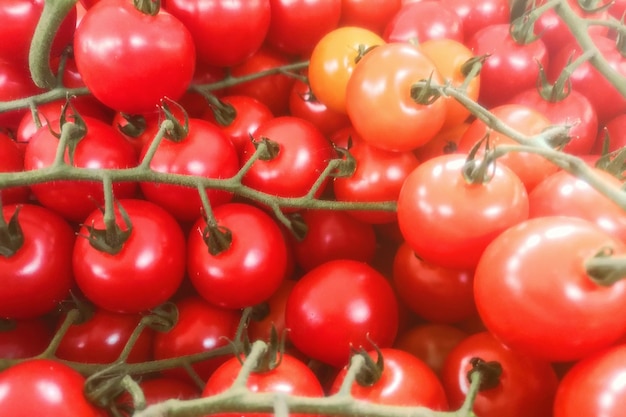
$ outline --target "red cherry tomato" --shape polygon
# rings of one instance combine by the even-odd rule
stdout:
[[[387,23],[401,7],[401,0],[342,0],[342,5],[341,18],[339,26],[350,26],[364,28],[379,34],[383,32]]]
[[[0,172],[20,172],[24,170],[24,161],[23,154],[17,144],[8,136],[0,133]],[[24,186],[20,187],[12,187],[0,189],[0,198],[3,204],[10,204],[26,202],[30,194],[29,188]]]
[[[383,37],[386,42],[409,42],[414,39],[420,43],[432,39],[451,39],[463,43],[463,30],[461,18],[444,4],[438,1],[418,1],[420,2],[410,3],[402,6],[388,22],[383,33]]]
[[[13,320],[0,321],[0,357],[7,359],[19,359],[32,357],[43,353],[51,340],[53,335],[51,327],[43,318],[33,318],[35,319]]]

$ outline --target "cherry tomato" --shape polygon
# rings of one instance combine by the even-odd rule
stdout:
[[[267,43],[284,54],[307,56],[319,40],[327,33],[337,27],[341,13],[341,0],[270,0],[271,8],[271,17],[269,30],[267,36]]]
[[[174,100],[179,99],[190,85],[194,72],[196,56],[192,35],[182,22],[162,9],[154,16],[141,12],[130,2],[123,0],[111,0],[97,3],[87,11],[76,31],[74,39],[74,52],[77,65],[85,84],[98,100],[115,110],[133,114],[152,111],[164,97]]]
[[[73,282],[71,265],[72,259],[72,248],[75,240],[74,231],[60,216],[45,208],[29,204],[4,205],[2,211],[5,222],[9,223],[12,217],[19,210],[17,220],[23,236],[23,243],[14,248],[3,242],[2,250],[12,249],[14,253],[0,257],[0,276],[3,284],[0,290],[0,317],[21,319],[40,316],[51,311],[68,296]]]
[[[36,95],[42,91],[36,87],[29,75],[28,71],[18,66],[0,60],[0,102],[6,102]],[[12,130],[16,130],[19,125],[21,118],[30,110],[26,109],[18,109],[0,113],[0,128]]]
[[[437,156],[440,156],[446,154],[457,153],[458,145],[464,133],[466,132],[470,125],[469,123],[462,123],[451,127],[442,129],[433,139],[424,145],[414,150],[414,153],[420,161],[427,161]]]
[[[379,46],[364,56],[354,70],[348,82],[346,96],[347,112],[354,128],[367,143],[388,151],[408,151],[426,143],[436,135],[445,122],[446,105],[444,100],[436,100],[429,104],[420,104],[412,97],[417,94],[412,87],[417,82],[431,78],[433,82],[439,84],[443,82],[433,62],[416,47],[407,43],[393,43]]]
[[[621,383],[625,370],[626,345],[620,344],[611,348],[603,350],[576,363],[564,376],[559,385],[554,402],[554,417],[570,417],[584,415],[594,415],[606,417],[615,417],[620,416],[626,406],[626,386]]]
[[[316,45],[311,54],[308,70],[308,77],[312,92],[316,98],[328,108],[337,112],[346,113],[346,88],[352,73],[362,57],[373,47],[386,43],[379,35],[369,30],[358,27],[342,27],[326,33]]]
[[[551,361],[569,361],[582,358],[617,341],[626,331],[626,282],[621,281],[609,286],[603,286],[592,281],[585,268],[585,262],[603,250],[611,248],[617,257],[624,253],[626,246],[593,223],[572,217],[557,216],[531,219],[509,229],[496,238],[483,254],[475,272],[474,291],[478,311],[487,329],[511,349]]]
[[[500,233],[528,218],[528,198],[522,182],[512,171],[501,165],[489,168],[490,177],[482,182],[472,183],[466,179],[463,170],[466,163],[467,156],[463,154],[452,154],[434,158],[418,166],[406,179],[399,194],[397,211],[399,227],[408,244],[423,261],[440,267],[471,270],[475,268],[484,250]]]
[[[422,361],[409,353],[393,348],[383,348],[378,351],[371,351],[367,353],[374,362],[378,354],[382,355],[383,365],[379,375],[373,376],[374,382],[364,380],[362,386],[358,378],[351,386],[350,393],[357,399],[377,404],[427,407],[436,411],[444,411],[448,409],[448,402],[442,386],[434,372]],[[347,365],[338,374],[330,390],[331,394],[337,393],[347,374]]]
[[[185,137],[180,140],[173,140],[163,139],[160,143],[150,162],[150,168],[159,172],[201,176],[207,178],[230,178],[236,174],[239,168],[239,159],[235,147],[228,137],[215,125],[200,119],[189,119],[189,130]],[[183,187],[174,185],[143,182],[140,185],[145,198],[166,209],[178,220],[189,221],[195,221],[201,214],[202,204],[198,191],[195,187]],[[211,204],[215,206],[229,202],[232,198],[232,194],[225,191],[213,189],[207,189],[207,195]],[[149,148],[145,145],[140,156],[140,161],[144,158]]]
[[[552,405],[558,382],[555,372],[549,363],[508,348],[487,332],[482,332],[467,337],[456,345],[449,354],[445,361],[442,372],[442,381],[452,409],[460,407],[468,393],[469,387],[468,373],[472,368],[470,363],[473,358],[479,358],[486,362],[495,361],[502,367],[502,372],[495,386],[478,392],[473,409],[476,415],[487,417],[505,416],[510,417],[522,417],[526,416],[551,417]]]
[[[510,17],[509,11],[510,7],[508,0],[439,0],[442,5],[456,13],[462,21],[463,37],[466,40],[470,39],[478,30],[493,24],[505,24],[509,23]]]
[[[68,366],[56,361],[45,359],[35,359],[20,363],[0,372],[0,390],[4,395],[0,396],[0,414],[6,416],[15,416],[40,415],[45,410],[46,417],[96,417],[101,416],[99,409],[90,403],[88,401],[83,393],[84,377]]]
[[[138,313],[154,308],[168,300],[176,291],[182,281],[185,270],[185,238],[179,225],[171,215],[153,203],[144,200],[120,199],[116,207],[115,212],[116,225],[122,230],[130,230],[129,236],[117,253],[111,254],[97,249],[84,237],[89,235],[88,226],[101,230],[105,229],[102,211],[96,210],[86,218],[81,228],[73,250],[73,269],[76,282],[85,296],[97,306],[113,312],[128,313]],[[120,212],[119,206],[124,207],[133,229],[126,225]]]
[[[461,18],[440,1],[418,1],[420,2],[410,3],[402,6],[388,22],[383,33],[383,37],[386,42],[408,42],[415,40],[420,43],[432,39],[450,39],[463,43],[463,30]]]
[[[197,386],[185,381],[170,377],[153,377],[138,381],[139,386],[144,395],[147,406],[160,403],[170,399],[185,400],[197,399],[201,393]],[[116,398],[115,402],[118,408],[124,407],[124,409],[128,408],[132,410],[133,404],[132,398],[128,392],[124,392],[120,396]],[[130,417],[133,413],[122,413],[122,415]]]
[[[52,329],[43,318],[38,318],[18,320],[4,320],[0,321],[0,357],[7,359],[17,359],[33,357],[44,352],[52,338]]]
[[[284,336],[288,339],[289,335],[285,325],[285,310],[288,297],[297,281],[290,279],[285,279],[281,284],[279,288],[264,302],[254,307],[254,310],[247,328],[248,336],[251,341],[261,340],[266,341],[270,341],[273,328],[279,336]]]
[[[0,133],[0,172],[19,172],[23,171],[24,165],[23,154],[16,143],[7,135]],[[0,189],[0,201],[4,204],[10,204],[26,202],[30,194],[29,188],[25,186],[13,187]]]
[[[473,271],[449,269],[430,264],[418,258],[408,244],[404,243],[400,247],[395,256],[393,266],[393,283],[399,297],[410,310],[430,322],[439,323],[455,323],[468,318],[476,312],[473,297]]]
[[[285,321],[290,331],[290,338],[296,348],[309,357],[337,367],[347,365],[350,353],[350,347],[370,346],[372,342],[381,348],[391,346],[396,335],[398,324],[398,307],[394,292],[384,276],[366,264],[350,260],[334,260],[321,265],[308,272],[298,281],[287,301]],[[328,295],[345,293],[347,287],[351,291],[343,297],[332,297]]]
[[[234,339],[241,314],[237,311],[219,308],[214,306],[197,296],[192,296],[176,301],[178,312],[178,320],[173,328],[168,332],[159,332],[155,333],[153,352],[154,359],[158,360],[199,353],[228,345],[228,340]],[[203,380],[207,380],[214,370],[227,360],[227,356],[223,355],[195,363],[191,366]],[[182,378],[186,381],[193,381],[182,367],[163,371],[165,375],[178,378]]]
[[[87,131],[86,135],[79,141],[74,150],[73,166],[87,168],[102,168],[107,169],[136,167],[137,159],[134,149],[123,137],[110,126],[100,120],[87,117],[83,117]],[[77,222],[81,222],[96,208],[104,203],[102,182],[68,180],[43,183],[31,186],[34,195],[41,204],[59,213],[66,219]],[[32,137],[26,148],[24,164],[26,170],[36,170],[52,165],[55,160],[59,141],[47,126],[38,130],[36,134]],[[134,196],[137,188],[136,182],[118,182],[113,185],[114,195],[118,198],[129,198]],[[60,123],[57,119],[49,125],[59,130]],[[65,151],[65,162],[70,164],[69,150]]]
[[[259,208],[247,204],[235,203],[222,205],[212,210],[219,230],[206,230],[206,221],[201,218],[194,225],[188,239],[187,270],[192,283],[200,295],[212,304],[225,308],[243,308],[253,306],[266,300],[277,290],[285,277],[287,266],[287,253],[286,242],[280,229],[271,217]],[[210,253],[212,244],[205,241],[212,234],[229,231],[230,242],[218,248],[220,252],[215,255]]]
[[[240,64],[248,58],[261,47],[269,28],[271,15],[270,0],[256,0],[233,3],[227,0],[167,0],[164,6],[166,10],[179,19],[189,30],[193,37],[198,58],[206,64],[215,66],[228,67]]]
[[[401,0],[342,0],[342,5],[341,18],[339,26],[354,26],[370,30],[381,35],[387,23],[401,7]]]

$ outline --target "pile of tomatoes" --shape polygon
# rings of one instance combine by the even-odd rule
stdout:
[[[622,149],[626,144],[626,99],[591,62],[580,38],[594,45],[615,73],[626,77],[626,60],[619,25],[626,3],[619,0],[606,7],[573,0],[526,2],[499,0],[163,0],[159,1],[103,0],[3,0],[0,9],[0,55],[0,365],[0,415],[92,416],[131,415],[133,401],[121,386],[110,397],[96,401],[83,393],[87,374],[118,361],[121,367],[195,354],[226,346],[245,328],[245,339],[276,342],[276,334],[286,337],[284,352],[271,348],[245,382],[251,391],[323,398],[340,392],[352,355],[363,355],[366,365],[350,388],[354,398],[385,405],[420,406],[443,412],[460,409],[470,389],[472,370],[481,362],[499,370],[494,380],[482,386],[472,407],[477,416],[621,416],[626,408],[626,284],[619,280],[626,248],[626,215],[623,202],[610,200],[597,186],[618,190],[623,184]],[[133,373],[148,403],[213,396],[228,389],[239,374],[245,351],[151,372]],[[43,64],[28,54],[39,19],[62,19]],[[535,145],[514,149],[489,162],[491,152],[518,144],[516,140],[471,114],[487,113]],[[555,149],[586,162],[585,179],[561,169],[547,158]],[[177,317],[169,330],[137,325],[167,304],[176,306]],[[315,209],[318,202],[381,203],[378,210]],[[542,142],[553,125],[569,126],[566,142]],[[576,39],[561,16],[594,23]],[[58,85],[45,87],[31,66],[50,70]],[[182,185],[180,177],[216,180],[213,187]],[[68,307],[79,305],[80,319],[67,327]],[[445,92],[461,92],[473,105],[465,106]],[[342,170],[327,169],[333,160]],[[70,12],[57,17],[64,4]],[[383,210],[391,201],[396,211]]]

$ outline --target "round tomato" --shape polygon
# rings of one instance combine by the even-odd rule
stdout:
[[[185,268],[185,238],[179,225],[171,215],[157,205],[143,200],[123,199],[118,201],[115,210],[115,220],[118,230],[117,237],[113,242],[105,241],[114,248],[109,252],[95,248],[86,237],[90,235],[90,229],[105,230],[103,211],[96,210],[87,217],[79,232],[73,251],[73,269],[76,282],[86,297],[96,305],[106,310],[123,313],[137,313],[152,309],[167,301],[176,291],[183,279]],[[131,225],[127,224],[120,210],[120,205],[124,210]],[[125,231],[129,232],[126,239],[118,239]]]
[[[52,338],[53,334],[51,328],[43,318],[33,318],[35,319],[13,320],[0,320],[0,357],[6,359],[17,359],[33,357],[44,352]]]
[[[0,172],[21,172],[24,168],[23,154],[16,143],[7,135],[0,133]],[[18,187],[12,187],[0,189],[0,198],[3,204],[10,204],[26,202],[30,194],[29,188],[25,186]]]
[[[360,60],[370,49],[385,43],[379,35],[366,29],[358,27],[342,27],[329,32],[317,43],[311,54],[308,70],[308,77],[312,92],[316,98],[328,108],[337,112],[346,113],[346,90],[349,78]]]
[[[27,204],[3,206],[2,213],[4,220],[9,226],[2,226],[3,236],[0,247],[3,256],[0,256],[0,279],[2,283],[0,290],[0,317],[11,318],[33,318],[52,311],[58,304],[68,296],[73,283],[72,276],[72,248],[75,240],[74,231],[62,218],[44,207]],[[13,217],[19,226],[19,231],[13,230],[16,226],[11,227]]]
[[[416,41],[420,43],[432,39],[451,39],[459,42],[463,42],[463,30],[461,18],[450,9],[439,1],[420,1],[403,5],[388,22],[383,34],[384,41],[392,43]]]
[[[354,69],[348,81],[346,93],[346,106],[348,115],[354,128],[367,143],[385,150],[394,151],[408,151],[424,144],[434,137],[443,125],[446,116],[446,105],[444,100],[438,99],[433,102],[419,96],[427,93],[422,89],[414,90],[414,84],[420,81],[431,79],[433,83],[442,85],[443,81],[434,64],[419,48],[407,43],[393,43],[378,46],[364,56]]]
[[[42,92],[34,84],[27,70],[16,65],[13,65],[0,59],[0,102],[7,102],[32,96]],[[0,113],[0,128],[15,130],[18,128],[21,118],[29,111],[26,107],[21,109],[8,111]]]
[[[382,33],[387,23],[401,7],[401,0],[342,0],[342,5],[341,18],[339,26],[350,26],[364,28],[379,34]]]
[[[20,363],[0,372],[0,415],[9,416],[28,416],[41,415],[43,411],[47,417],[96,417],[101,416],[99,409],[90,403],[88,401],[83,393],[85,378],[80,374],[68,366],[59,362],[46,359],[36,359]]]
[[[506,229],[528,218],[528,197],[522,182],[511,170],[497,164],[486,169],[490,177],[485,180],[474,183],[468,180],[464,171],[467,161],[467,156],[463,154],[451,154],[434,158],[418,166],[406,179],[399,194],[397,211],[399,227],[408,244],[418,257],[427,263],[446,268],[459,269],[474,269],[487,245]]]
[[[626,282],[620,281],[608,286],[604,286],[594,282],[586,271],[585,262],[603,250],[612,250],[616,256],[621,256],[626,250],[624,243],[612,237],[593,223],[572,217],[557,216],[531,219],[512,227],[497,237],[483,253],[475,273],[474,292],[478,311],[487,329],[511,349],[551,361],[569,361],[582,358],[617,341],[626,331]]]
[[[190,85],[194,72],[196,56],[192,35],[180,20],[163,10],[154,15],[146,14],[136,8],[133,3],[123,0],[100,1],[88,10],[76,31],[74,39],[74,51],[76,63],[86,85],[98,100],[115,110],[133,114],[151,111],[166,97],[173,100],[179,99]]]
[[[439,0],[442,5],[456,13],[462,21],[463,37],[466,40],[470,39],[478,30],[493,24],[508,24],[510,21],[510,5],[508,0]]]
[[[398,305],[392,288],[384,276],[365,263],[349,260],[335,260],[323,264],[306,273],[297,283],[287,301],[285,321],[290,331],[290,338],[296,348],[309,357],[337,367],[346,365],[349,359],[351,346],[357,349],[362,346],[369,346],[373,343],[382,348],[391,346],[398,330]],[[330,294],[345,294],[340,297],[331,297]]]
[[[284,336],[288,339],[289,334],[286,330],[285,319],[285,310],[288,297],[297,281],[291,279],[287,279],[282,282],[280,287],[264,302],[254,307],[252,315],[247,327],[248,336],[251,341],[261,340],[266,341],[270,341],[273,330],[279,335]]]

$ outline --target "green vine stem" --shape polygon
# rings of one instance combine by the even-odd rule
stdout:
[[[31,74],[33,80],[38,87],[50,89],[57,86],[57,78],[50,67],[50,52],[53,41],[57,32],[63,21],[68,14],[75,6],[77,0],[45,0],[44,7],[42,13],[34,33],[29,51],[29,67]]]

